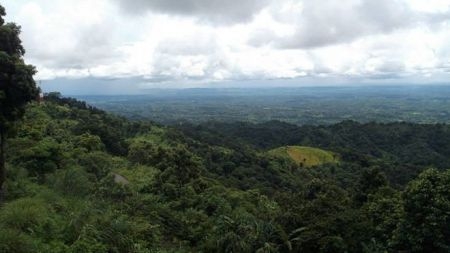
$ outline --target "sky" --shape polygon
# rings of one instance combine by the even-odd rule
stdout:
[[[337,85],[352,84],[378,84],[447,83],[450,78],[450,0],[233,0],[3,0],[1,4],[6,8],[6,20],[17,23],[23,27],[21,37],[26,50],[25,61],[37,67],[38,73],[35,77],[46,90],[60,90],[67,93],[139,93],[150,88],[225,87]]]

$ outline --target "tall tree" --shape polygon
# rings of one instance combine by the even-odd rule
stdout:
[[[5,157],[5,142],[7,133],[11,130],[13,123],[23,116],[25,105],[30,101],[36,98],[39,94],[39,90],[36,86],[33,76],[36,72],[35,68],[31,65],[26,65],[23,58],[25,50],[19,37],[22,28],[14,23],[5,23],[3,18],[6,14],[4,7],[0,5],[0,201],[4,193],[3,186],[6,178]]]
[[[417,179],[410,182],[403,193],[403,203],[404,213],[394,237],[394,242],[400,250],[408,249],[408,252],[435,252],[437,253],[450,252],[450,170],[441,172],[435,169],[428,169],[420,174]]]

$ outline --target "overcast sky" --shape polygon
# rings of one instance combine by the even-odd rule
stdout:
[[[7,12],[6,20],[16,22],[22,26],[22,40],[27,51],[26,61],[36,66],[39,72],[35,78],[49,84],[54,80],[70,79],[72,83],[78,83],[72,79],[109,83],[130,85],[135,89],[150,87],[168,87],[209,86],[229,84],[257,85],[258,81],[267,85],[286,83],[290,85],[356,83],[425,83],[448,82],[450,74],[450,0],[237,0],[20,0],[2,0]]]

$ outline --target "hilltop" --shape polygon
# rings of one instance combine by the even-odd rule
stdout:
[[[337,163],[339,162],[338,154],[332,152],[317,148],[302,146],[285,146],[274,149],[268,151],[268,154],[281,157],[287,158],[291,160],[301,167],[310,167],[324,164]]]

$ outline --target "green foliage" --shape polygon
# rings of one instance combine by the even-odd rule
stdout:
[[[221,234],[220,238],[217,242],[217,252],[279,252],[287,249],[287,242],[284,240],[287,238],[282,230],[271,222],[266,222],[259,220],[250,214],[244,213],[237,214],[233,213],[233,217],[223,216],[219,222],[217,229],[219,234]]]
[[[365,246],[368,252],[370,247],[373,251],[377,250],[381,251],[382,249],[386,250],[392,246],[392,238],[394,238],[394,231],[396,230],[401,218],[403,215],[403,208],[400,194],[391,188],[384,187],[369,195],[367,201],[362,208],[362,211],[366,221],[364,224],[369,232],[371,239]]]
[[[426,251],[433,252],[448,252],[450,249],[450,233],[449,229],[450,225],[450,169],[444,172],[440,172],[435,169],[430,169],[421,173],[414,181],[410,182],[403,193],[403,203],[404,215],[401,219],[395,239],[400,249],[408,249],[414,252],[422,252]]]
[[[114,163],[110,155],[106,154],[108,153],[101,152],[95,151],[97,152],[82,153],[78,158],[79,160],[79,164],[84,167],[87,172],[91,173],[97,177],[97,179],[100,179],[104,177],[110,173],[114,166]]]
[[[428,167],[434,167],[442,169],[450,168],[450,124],[415,124],[403,122],[386,124],[373,122],[363,124],[352,121],[344,121],[338,124],[322,126],[298,126],[276,121],[258,124],[244,123],[227,123],[209,122],[195,126],[188,124],[184,124],[178,127],[188,136],[209,145],[242,150],[246,147],[250,146],[258,150],[268,150],[284,146],[311,146],[331,151],[339,154],[341,162],[349,163],[353,166],[365,167],[378,166],[392,184],[397,187],[403,187],[423,170]]]
[[[186,184],[199,177],[202,170],[202,165],[200,159],[189,151],[188,151],[186,147],[181,145],[177,145],[177,146],[173,148],[168,150],[162,160],[163,160],[162,164],[159,164],[159,168],[163,170],[160,175],[159,182],[169,182],[174,183],[180,185]]]
[[[150,165],[156,165],[160,161],[164,151],[161,147],[159,148],[154,144],[150,141],[143,139],[138,139],[133,141],[128,150],[128,158],[131,162]]]
[[[25,52],[24,48],[22,47],[19,35],[21,31],[20,27],[13,23],[4,24],[2,17],[0,20],[0,62],[1,69],[0,74],[0,91],[2,94],[0,97],[0,128],[7,128],[7,123],[19,119],[23,113],[23,108],[26,103],[36,98],[38,90],[33,79],[33,76],[36,72],[33,66],[25,64],[22,58]],[[1,7],[0,17],[4,16],[5,12],[3,7]]]
[[[225,137],[211,145],[208,138],[216,139],[218,133],[208,133],[207,137],[185,135],[174,128],[155,126],[147,122],[132,122],[105,113],[72,99],[66,99],[57,94],[50,94],[50,98],[44,104],[29,104],[15,136],[8,139],[8,166],[12,169],[6,185],[8,190],[7,203],[0,207],[0,252],[285,252],[393,252],[403,250],[444,252],[448,249],[449,173],[436,170],[426,170],[404,188],[399,183],[391,187],[386,174],[402,169],[404,165],[389,155],[377,157],[361,148],[362,155],[341,148],[342,160],[338,163],[317,164],[313,169],[297,166],[285,158],[268,156],[265,150],[254,148],[252,144],[240,139],[227,141]],[[342,132],[354,131],[352,123],[338,126]],[[85,126],[90,120],[100,127],[107,125],[111,127],[99,131],[92,125]],[[315,128],[303,134],[320,139],[325,137],[315,134]],[[105,140],[109,136],[114,136],[116,143]]]
[[[120,175],[124,176],[131,184],[130,185],[135,191],[139,192],[143,192],[147,191],[153,186],[154,182],[156,176],[160,171],[152,167],[150,167],[141,165],[139,166],[134,167],[131,169],[125,169],[117,170],[116,172]]]
[[[13,23],[9,23],[5,24],[3,18],[6,14],[5,10],[0,4],[0,202],[3,201],[4,193],[3,185],[6,179],[5,156],[5,148],[6,136],[13,128],[15,122],[23,116],[25,109],[25,105],[36,98],[39,92],[34,81],[33,76],[36,72],[34,66],[26,65],[23,59],[25,51],[21,44],[19,36],[22,28]]]
[[[36,252],[37,248],[32,237],[20,231],[14,229],[10,229],[0,228],[0,252],[5,253],[23,253]]]
[[[80,168],[74,167],[67,169],[56,171],[48,180],[51,187],[65,195],[69,195],[82,197],[87,195],[91,191],[93,187],[93,183],[89,179],[88,173]]]
[[[357,186],[358,190],[356,194],[356,201],[362,203],[367,200],[369,194],[375,193],[380,188],[388,185],[388,182],[385,176],[378,167],[372,167],[370,168],[363,169]]]
[[[26,149],[21,150],[17,159],[16,163],[19,164],[28,170],[30,174],[35,176],[39,178],[43,178],[46,173],[52,172],[62,167],[64,160],[63,154],[61,149],[61,145],[57,143],[54,139],[50,138],[45,138],[38,142],[33,146]]]
[[[284,157],[288,158],[292,160],[298,165],[302,167],[310,167],[319,165],[327,163],[337,163],[338,161],[337,155],[331,152],[316,148],[300,146],[285,146],[287,147],[282,147],[268,151],[269,154],[277,156]]]
[[[88,134],[90,133],[85,133],[83,134],[77,138],[76,143],[77,146],[80,147],[84,148],[89,152],[97,151],[101,151],[105,148],[99,136]]]
[[[42,200],[31,198],[24,198],[11,202],[4,206],[0,214],[0,221],[3,226],[13,229],[19,230],[23,232],[28,232],[33,233],[36,228],[42,225],[46,222],[46,215],[47,211],[45,205],[45,204]]]
[[[110,174],[106,176],[101,180],[100,180],[98,185],[96,188],[96,195],[100,197],[105,199],[109,199],[117,201],[123,201],[132,196],[134,192],[130,188],[127,184],[120,183],[116,182],[114,174]]]

